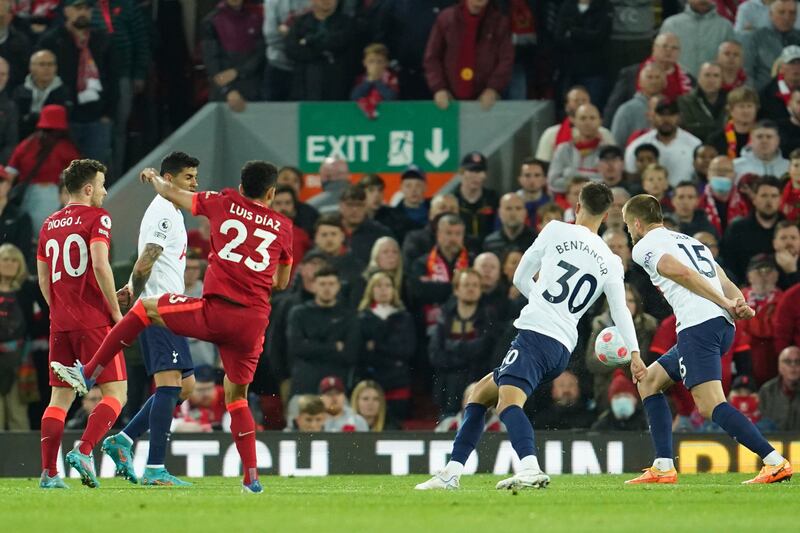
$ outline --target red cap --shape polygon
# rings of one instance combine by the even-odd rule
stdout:
[[[337,376],[327,376],[320,381],[319,388],[319,394],[325,394],[330,391],[333,390],[343,393],[345,392],[345,388],[342,379]]]
[[[38,129],[67,130],[68,128],[67,112],[65,107],[60,105],[53,104],[47,105],[42,108],[36,127]]]
[[[636,387],[633,383],[632,380],[625,375],[622,370],[618,369],[613,373],[613,378],[608,390],[608,398],[609,400],[614,396],[621,393],[625,393],[633,395],[634,397],[638,397],[638,392]]]

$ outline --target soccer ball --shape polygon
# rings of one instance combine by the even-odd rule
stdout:
[[[630,352],[624,344],[622,337],[619,331],[616,327],[612,326],[604,329],[598,334],[595,344],[595,353],[598,360],[603,364],[610,367],[616,367],[628,364],[631,360]]]

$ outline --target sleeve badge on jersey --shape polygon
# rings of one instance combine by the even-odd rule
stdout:
[[[164,232],[168,231],[171,227],[171,221],[167,219],[163,219],[159,221],[158,226],[163,232]]]
[[[100,219],[100,222],[102,226],[110,230],[112,226],[112,222],[110,216],[106,215],[102,215]]]

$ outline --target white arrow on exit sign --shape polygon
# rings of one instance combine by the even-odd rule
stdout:
[[[437,168],[441,166],[449,157],[450,154],[449,149],[443,149],[443,133],[442,128],[432,128],[432,144],[431,148],[425,150],[425,158],[431,165]]]

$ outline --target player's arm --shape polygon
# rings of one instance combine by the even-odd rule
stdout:
[[[695,270],[685,265],[669,254],[663,254],[659,260],[656,267],[659,274],[682,286],[694,293],[708,300],[729,311],[732,315],[736,316],[736,302],[725,295],[719,292],[700,274]]]
[[[90,244],[90,251],[94,273],[99,287],[105,298],[114,322],[119,322],[122,317],[116,293],[112,269],[109,260],[109,249],[107,243],[102,241],[95,241]]]
[[[546,227],[530,247],[524,253],[517,268],[514,273],[513,280],[513,284],[520,292],[524,296],[528,299],[534,285],[534,276],[539,272],[546,245],[547,238]]]
[[[191,211],[193,202],[194,193],[176,187],[159,175],[154,168],[145,168],[140,175],[140,179],[144,182],[151,183],[158,194],[179,207]]]
[[[738,319],[749,319],[755,316],[755,312],[746,302],[743,294],[737,285],[730,280],[723,269],[718,264],[714,264],[720,280],[724,295],[736,303],[736,310],[734,317]]]
[[[154,243],[147,243],[142,253],[137,259],[131,275],[131,288],[134,299],[138,297],[144,289],[152,271],[154,265],[163,251],[163,247]]]
[[[621,277],[619,282],[606,283],[604,291],[607,299],[610,314],[615,325],[621,334],[626,346],[631,353],[631,370],[636,381],[641,381],[646,376],[647,372],[646,366],[641,358],[636,331],[630,311],[627,306],[624,282]]]
[[[290,276],[292,268],[292,263],[284,264],[280,263],[278,267],[274,277],[273,287],[278,290],[285,290],[288,286],[290,280]]]
[[[51,305],[50,288],[50,270],[48,264],[42,260],[37,260],[37,271],[39,286],[42,294],[49,307]]]

